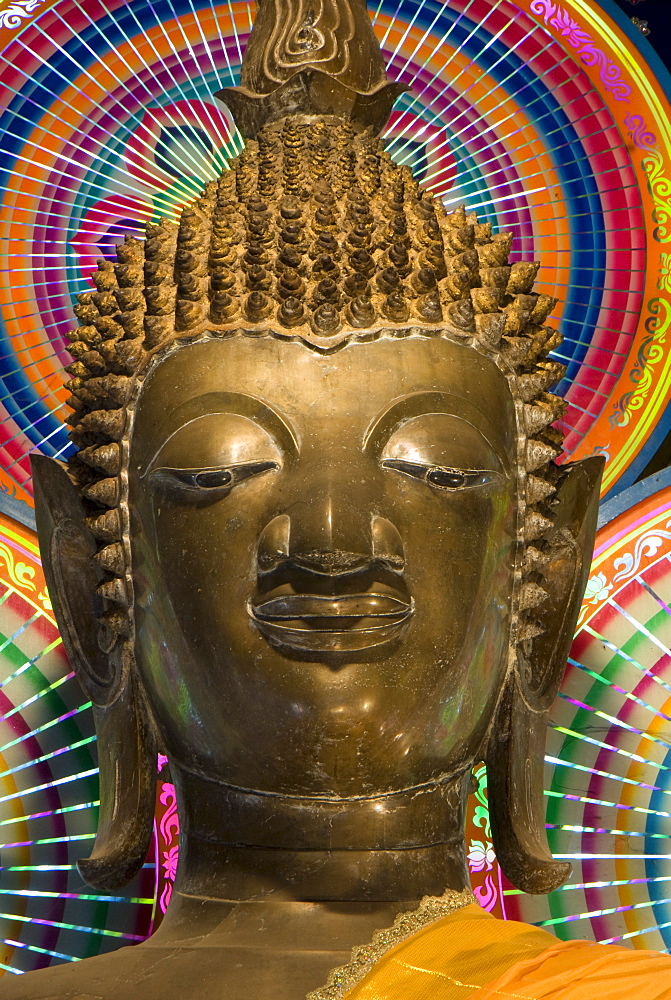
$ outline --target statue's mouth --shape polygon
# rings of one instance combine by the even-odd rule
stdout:
[[[247,609],[258,630],[270,641],[299,650],[344,652],[360,650],[378,646],[397,638],[409,621],[414,611],[414,603],[383,592],[341,595],[293,594],[279,596],[257,603],[250,601]]]

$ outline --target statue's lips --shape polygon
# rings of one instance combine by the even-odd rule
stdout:
[[[281,595],[259,603],[250,602],[248,608],[250,615],[259,629],[267,638],[296,649],[322,651],[355,651],[379,645],[397,637],[412,616],[414,609],[413,603],[389,594],[366,593],[335,596],[308,594]]]

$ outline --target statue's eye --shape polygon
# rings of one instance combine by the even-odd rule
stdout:
[[[149,481],[152,488],[173,500],[185,502],[205,502],[225,496],[236,486],[247,479],[279,468],[279,463],[272,461],[255,461],[257,462],[240,463],[226,467],[191,469],[159,468],[152,471],[149,476]]]
[[[501,458],[485,436],[475,425],[450,413],[430,412],[399,421],[392,430],[378,453],[378,460],[383,467],[421,481],[434,491],[461,491],[503,483],[506,478]]]
[[[450,491],[462,490],[487,485],[501,479],[500,473],[487,470],[465,470],[439,466],[432,466],[399,460],[385,460],[381,463],[383,468],[387,468],[425,482],[430,486],[438,489]]]
[[[139,475],[154,492],[173,502],[199,506],[216,502],[246,481],[283,467],[288,457],[287,450],[280,441],[281,433],[275,436],[257,420],[237,413],[225,412],[209,412],[186,421],[163,441],[147,464],[148,471]]]
[[[472,471],[465,471],[442,468],[431,468],[426,475],[426,480],[430,485],[444,489],[460,489],[486,485],[500,477],[495,473],[482,470]]]
[[[233,477],[230,469],[215,469],[213,470],[207,470],[197,473],[189,478],[193,485],[200,488],[209,489],[231,485]]]
[[[454,470],[442,469],[431,469],[426,476],[427,482],[434,486],[450,489],[456,489],[464,487],[467,483],[467,475]]]

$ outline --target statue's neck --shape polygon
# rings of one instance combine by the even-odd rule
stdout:
[[[178,892],[221,900],[264,900],[383,902],[420,900],[424,895],[441,895],[446,888],[461,891],[468,883],[463,836],[464,801],[468,788],[468,773],[439,783],[372,798],[327,799],[289,797],[232,788],[174,769],[181,823]]]

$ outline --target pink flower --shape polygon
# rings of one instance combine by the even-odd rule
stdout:
[[[174,882],[176,877],[179,855],[179,846],[175,845],[167,851],[163,853],[164,861],[162,866],[164,870],[166,879],[168,879]]]

